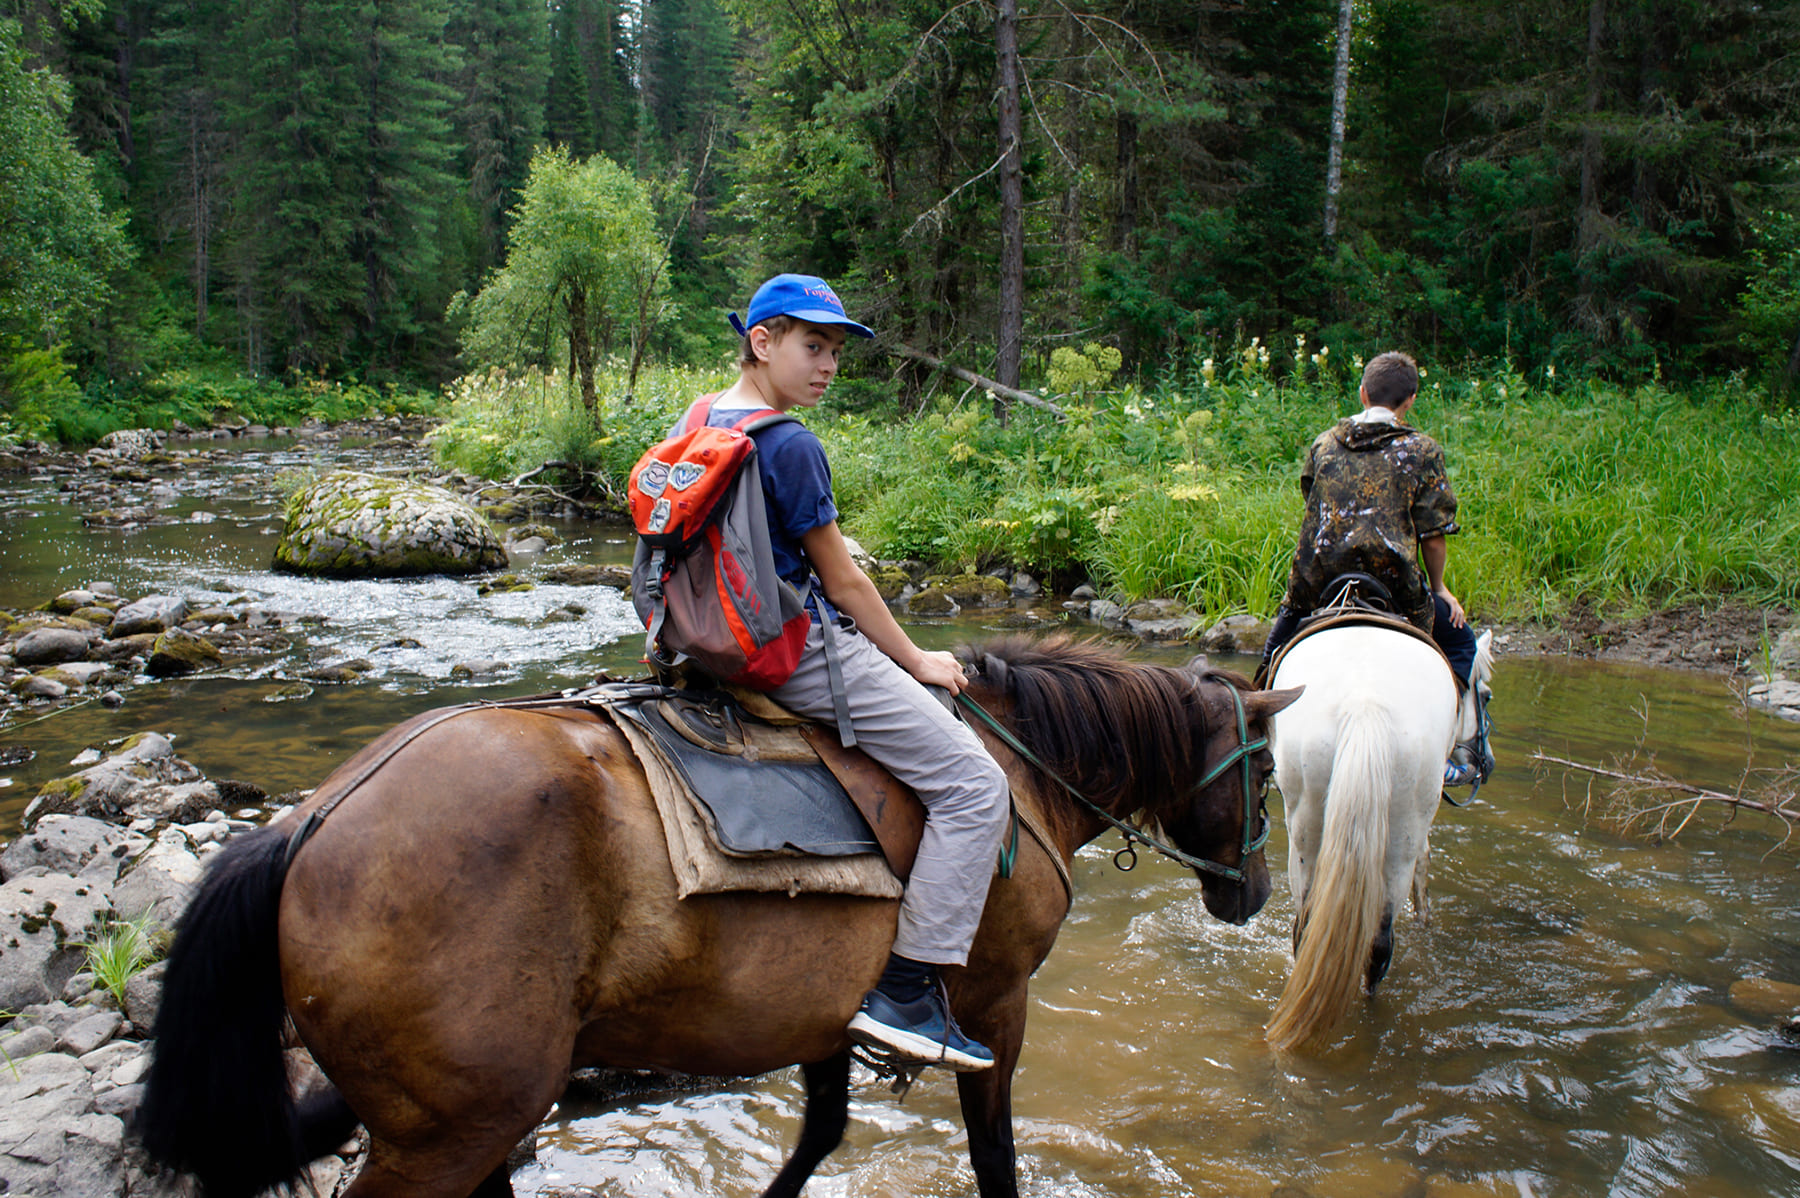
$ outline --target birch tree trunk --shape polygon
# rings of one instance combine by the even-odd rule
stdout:
[[[997,0],[996,45],[998,65],[998,138],[1002,155],[999,182],[1001,206],[1001,247],[997,368],[998,381],[1009,390],[1019,387],[1023,317],[1023,235],[1022,130],[1020,91],[1017,0]],[[996,419],[1006,420],[1006,400],[996,391]]]
[[[1335,239],[1338,220],[1338,200],[1341,189],[1343,149],[1346,135],[1347,105],[1354,0],[1340,0],[1333,84],[1333,101],[1329,142],[1323,225],[1324,239],[1329,242]]]

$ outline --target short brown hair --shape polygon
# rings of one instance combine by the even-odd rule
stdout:
[[[740,365],[746,367],[755,366],[759,361],[752,346],[749,334],[755,327],[762,327],[769,331],[772,342],[779,342],[796,323],[795,318],[784,314],[778,314],[759,322],[744,334],[741,342],[738,361]]]
[[[1393,409],[1417,393],[1419,376],[1416,362],[1407,353],[1390,351],[1381,354],[1369,361],[1363,373],[1361,386],[1369,405]]]

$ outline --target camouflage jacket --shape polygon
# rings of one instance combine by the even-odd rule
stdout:
[[[1419,541],[1426,536],[1455,533],[1457,502],[1446,474],[1443,451],[1432,438],[1403,424],[1345,419],[1318,436],[1309,448],[1300,483],[1305,500],[1304,522],[1291,568],[1285,606],[1298,614],[1310,613],[1322,601],[1322,589],[1338,574],[1363,571],[1384,583],[1393,595],[1400,615],[1429,633],[1434,619],[1428,579],[1418,560]]]

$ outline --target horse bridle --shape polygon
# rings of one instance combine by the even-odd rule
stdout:
[[[1113,858],[1121,871],[1128,871],[1136,865],[1135,841],[1188,867],[1221,876],[1241,886],[1247,880],[1244,870],[1198,857],[1161,842],[1116,817],[1085,796],[1032,753],[992,715],[962,691],[955,699],[982,721],[1002,742],[1065,789],[1072,797],[1122,833],[1127,843]],[[1241,766],[1244,812],[1241,862],[1263,846],[1269,838],[1270,827],[1261,790],[1252,791],[1252,755],[1270,744],[1266,735],[1253,741],[1249,738],[1246,710],[1237,687],[1221,680],[1233,701],[1237,725],[1238,745],[1194,783],[1196,792],[1205,788],[1235,764]]]

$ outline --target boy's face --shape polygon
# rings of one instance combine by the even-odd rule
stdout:
[[[819,403],[836,372],[838,359],[846,339],[845,331],[832,326],[798,322],[781,337],[767,337],[766,368],[766,379],[772,391],[766,398],[779,410],[785,411],[793,407],[812,407]]]

